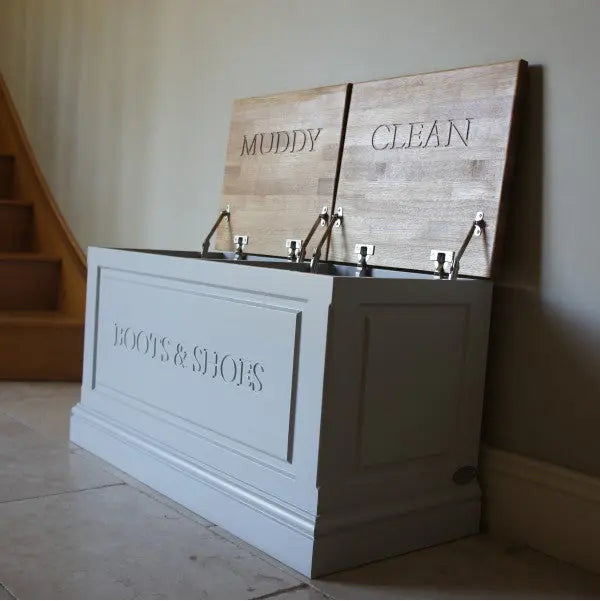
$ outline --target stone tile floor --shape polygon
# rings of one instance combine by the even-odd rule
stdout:
[[[77,384],[0,382],[0,599],[25,598],[224,598],[291,599],[364,598],[368,599],[441,598],[600,598],[600,577],[527,548],[504,543],[482,535],[419,551],[311,581],[74,445],[68,439],[70,408],[79,400]]]

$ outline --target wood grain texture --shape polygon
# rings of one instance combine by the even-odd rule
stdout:
[[[232,235],[249,235],[247,251],[254,254],[286,256],[285,239],[303,239],[324,205],[330,208],[333,204],[348,85],[335,86],[235,101],[229,137],[221,207],[231,206],[231,219],[222,223],[217,233],[216,249],[225,251],[234,249]],[[321,230],[317,230],[309,249],[310,254],[318,239]]]
[[[4,200],[0,200],[0,253],[13,252],[22,252],[30,250],[32,245],[33,217],[33,207],[31,203]]]
[[[14,157],[9,155],[0,155],[0,199],[11,199],[13,191],[14,167]]]
[[[58,308],[58,295],[61,270],[61,262],[59,258],[40,255],[33,253],[9,253],[0,255],[0,311],[9,310],[52,310]]]
[[[478,211],[484,211],[486,226],[483,236],[473,238],[461,262],[461,275],[490,277],[496,243],[503,216],[501,208],[515,148],[514,137],[511,133],[524,71],[527,65],[524,60],[354,84],[350,105],[336,205],[344,208],[343,235],[332,236],[329,260],[356,263],[355,244],[375,244],[375,255],[368,260],[374,266],[432,271],[431,249],[457,251]]]
[[[82,318],[72,317],[53,311],[28,311],[20,310],[11,312],[5,311],[0,312],[0,379],[19,380],[58,380],[81,381],[84,324]]]

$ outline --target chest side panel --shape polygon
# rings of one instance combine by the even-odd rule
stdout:
[[[453,474],[463,466],[476,466],[477,462],[488,334],[491,285],[486,282],[448,282],[437,280],[376,280],[350,278],[337,284],[333,302],[331,341],[327,373],[325,423],[326,437],[321,446],[321,509],[325,512],[362,503],[376,507],[401,501],[408,507],[431,498],[440,500],[444,495],[478,494],[474,482],[468,491],[453,482]]]

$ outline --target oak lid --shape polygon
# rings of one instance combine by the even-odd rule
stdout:
[[[333,203],[348,85],[337,85],[314,89],[235,101],[232,115],[221,202],[221,208],[230,207],[230,220],[222,222],[217,231],[216,248],[221,251],[234,250],[233,236],[245,235],[249,237],[246,252],[274,256],[287,256],[286,239],[303,239],[325,205],[330,211]],[[310,256],[318,238],[317,234],[308,248]]]
[[[516,100],[526,63],[522,60],[498,64],[354,84],[350,104],[336,205],[344,210],[343,232],[332,236],[328,260],[351,263],[356,263],[355,244],[375,245],[375,253],[367,262],[373,266],[431,271],[434,266],[430,259],[431,249],[458,251],[478,211],[483,211],[486,225],[483,235],[472,239],[462,259],[460,271],[462,275],[490,277],[503,219],[502,203],[514,148],[512,131],[515,118]]]

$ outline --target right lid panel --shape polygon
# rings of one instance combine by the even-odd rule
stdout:
[[[354,84],[348,119],[336,205],[343,208],[344,221],[341,233],[332,235],[329,260],[350,263],[356,262],[355,244],[375,245],[375,252],[368,262],[373,266],[431,271],[434,265],[430,259],[431,250],[458,251],[478,212],[484,212],[485,227],[481,236],[473,237],[461,261],[460,274],[469,276],[490,277],[503,222],[502,202],[514,153],[513,123],[522,79],[527,65],[523,60],[505,63]]]

